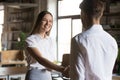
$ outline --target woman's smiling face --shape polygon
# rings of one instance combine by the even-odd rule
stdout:
[[[40,27],[41,26],[40,30],[43,32],[49,32],[51,30],[53,23],[53,18],[50,14],[46,14],[42,19],[41,23]]]

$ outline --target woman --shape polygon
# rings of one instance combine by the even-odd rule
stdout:
[[[52,80],[51,73],[50,71],[53,69],[62,73],[65,74],[65,72],[67,68],[62,67],[64,66],[59,66],[51,62],[53,61],[52,57],[53,49],[53,44],[51,38],[50,39],[49,34],[53,24],[53,17],[51,13],[47,11],[42,11],[38,16],[38,17],[32,31],[30,35],[26,40],[26,53],[28,65],[28,71],[26,75],[26,80]]]

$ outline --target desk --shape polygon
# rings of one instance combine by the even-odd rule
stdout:
[[[4,80],[11,80],[11,78],[15,78],[18,77],[18,78],[23,76],[23,74],[24,76],[27,70],[27,67],[0,67],[0,78],[7,78]],[[16,80],[17,80],[17,79],[16,78]],[[21,78],[21,80],[22,80],[22,79]]]
[[[25,57],[23,52],[20,51],[22,50],[8,50],[6,51],[1,51],[0,54],[0,66],[3,67],[8,67],[12,65],[15,65],[13,66],[18,65],[25,65],[26,63],[24,59]]]
[[[6,66],[10,67],[8,66],[25,66],[26,65],[26,61],[8,61],[10,62],[6,61],[8,62],[3,61],[5,62],[0,62],[0,66],[2,67]]]
[[[18,74],[22,74],[26,73],[27,69],[27,67],[0,67],[0,75],[9,75]]]

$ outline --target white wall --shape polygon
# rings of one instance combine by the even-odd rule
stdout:
[[[56,40],[57,38],[57,0],[47,0],[47,10],[51,12],[53,16],[54,20],[53,23],[53,25],[50,36],[56,41],[58,40]],[[57,60],[57,43],[55,47],[56,52],[55,55]]]
[[[51,12],[53,16],[54,19],[53,26],[51,34],[52,37],[55,37],[57,32],[56,33],[57,27],[57,0],[47,0],[47,10]]]

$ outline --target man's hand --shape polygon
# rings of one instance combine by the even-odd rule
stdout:
[[[69,78],[69,74],[70,66],[66,66],[68,67],[65,67],[63,74],[62,72],[63,77],[65,77]]]

